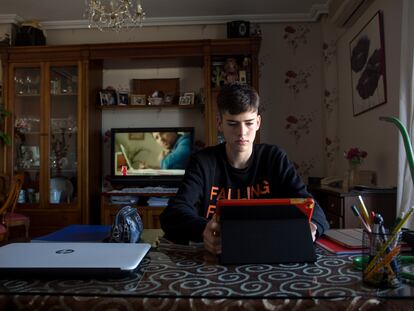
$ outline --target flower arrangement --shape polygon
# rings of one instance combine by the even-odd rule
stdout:
[[[344,157],[348,160],[350,164],[360,164],[364,161],[362,160],[367,157],[368,153],[365,151],[358,149],[360,148],[355,147],[354,148],[350,148],[347,152],[344,152]]]

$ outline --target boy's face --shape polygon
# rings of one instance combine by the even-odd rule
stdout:
[[[223,113],[218,119],[218,128],[222,131],[227,144],[228,148],[235,152],[241,152],[245,151],[250,150],[254,142],[256,134],[260,127],[261,121],[261,117],[257,113],[257,111],[249,111],[234,115],[230,114],[227,112]]]

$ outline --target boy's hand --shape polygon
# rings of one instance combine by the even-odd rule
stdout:
[[[221,239],[220,232],[221,230],[220,225],[215,214],[213,217],[207,224],[203,233],[203,240],[205,249],[214,254],[220,254],[221,252]]]
[[[312,237],[314,243],[316,239],[317,226],[314,223],[310,222],[310,226]]]

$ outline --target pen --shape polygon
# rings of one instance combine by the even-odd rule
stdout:
[[[373,211],[371,211],[371,220],[373,223],[376,216],[376,213]]]
[[[356,206],[357,205],[352,205],[351,208],[355,216],[357,216],[360,220],[364,227],[365,227],[366,231],[371,232],[371,228],[370,227],[365,221],[358,210]]]
[[[402,227],[406,222],[413,212],[414,208],[413,205],[404,216],[398,223],[393,230],[390,238],[388,239],[377,253],[375,257],[372,259],[368,265],[365,270],[365,273],[367,273],[372,269],[379,257],[381,257],[386,250],[394,241],[398,236],[399,232]]]
[[[387,237],[384,225],[384,221],[382,215],[378,213],[375,215],[374,224],[379,224],[379,232],[381,235],[384,244],[385,243],[387,242]],[[395,259],[393,259],[390,263],[392,270],[396,273],[398,273],[398,265]],[[386,249],[386,253],[389,253],[390,251],[390,247],[387,247]]]
[[[370,226],[373,224],[371,223],[367,208],[366,208],[365,204],[361,195],[359,195],[358,198],[360,202],[361,206],[362,214],[367,224]]]

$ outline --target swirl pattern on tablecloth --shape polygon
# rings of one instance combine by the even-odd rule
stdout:
[[[203,248],[191,246],[184,246],[169,244],[162,244],[156,249],[152,249],[142,262],[139,269],[130,275],[120,278],[79,279],[31,280],[16,280],[6,279],[0,280],[0,293],[15,294],[49,294],[74,295],[78,297],[89,295],[106,297],[114,295],[118,297],[124,296],[137,297],[174,297],[235,298],[243,297],[262,298],[272,298],[279,297],[292,298],[305,297],[320,298],[331,297],[343,299],[347,297],[376,295],[381,296],[397,296],[401,289],[381,290],[371,288],[364,285],[361,279],[361,271],[355,270],[352,266],[353,255],[333,255],[317,247],[317,259],[316,263],[269,264],[220,265],[217,258],[209,256]]]

